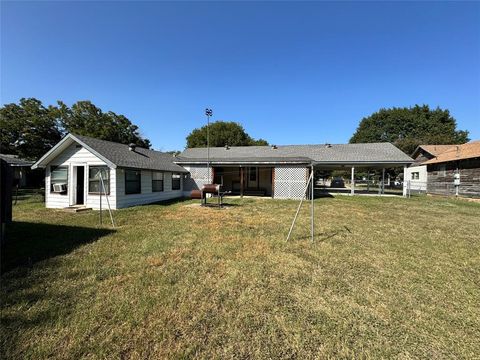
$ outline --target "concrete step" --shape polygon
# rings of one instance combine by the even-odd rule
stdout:
[[[64,208],[64,211],[69,212],[75,213],[85,211],[92,210],[92,208],[89,208],[85,206],[80,206],[74,205],[76,206],[71,206]]]

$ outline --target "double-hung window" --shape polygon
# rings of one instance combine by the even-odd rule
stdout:
[[[180,190],[181,188],[181,175],[179,174],[174,174],[176,173],[172,174],[172,190]]]
[[[125,194],[137,194],[141,193],[141,171],[137,170],[125,170]]]
[[[108,166],[89,166],[89,186],[88,191],[89,193],[98,194],[100,193],[105,194],[110,194],[110,172]],[[102,186],[102,179],[103,183],[104,186]]]
[[[163,192],[164,190],[164,173],[162,172],[158,172],[154,171],[153,173],[152,171],[152,192]]]
[[[50,179],[50,188],[51,192],[54,192],[54,185],[59,185],[63,184],[65,189],[65,190],[61,192],[66,195],[68,187],[67,185],[68,183],[68,166],[52,166],[51,168]]]

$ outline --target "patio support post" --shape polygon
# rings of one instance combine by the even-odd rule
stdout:
[[[353,196],[355,191],[354,186],[355,186],[354,175],[355,168],[352,165],[351,170],[351,196]]]
[[[243,167],[240,167],[240,183],[241,187],[240,192],[241,197],[243,198],[244,186],[244,174]]]
[[[407,167],[408,166],[404,165],[403,174],[403,197],[406,197],[407,195]]]
[[[367,193],[369,193],[370,189],[370,169],[368,169],[367,174]]]
[[[382,179],[381,194],[384,194],[385,184],[385,168],[382,168]]]

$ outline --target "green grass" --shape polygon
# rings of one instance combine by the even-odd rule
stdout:
[[[284,241],[298,202],[261,199],[228,200],[232,206],[224,210],[196,207],[192,201],[139,207],[115,211],[118,228],[98,227],[98,212],[73,214],[44,209],[41,203],[33,200],[20,201],[14,209],[14,223],[9,231],[10,243],[5,250],[1,283],[1,359],[40,358],[277,358],[479,358],[480,351],[480,204],[424,197],[412,199],[341,196],[316,200],[316,242],[309,241],[309,205],[303,208],[291,242]]]

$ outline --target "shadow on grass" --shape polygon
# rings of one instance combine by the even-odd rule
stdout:
[[[66,254],[72,251],[76,248],[84,244],[92,242],[115,231],[113,230],[60,225],[40,223],[21,222],[15,221],[7,227],[7,242],[3,246],[1,250],[1,273],[4,273],[14,268],[22,266],[30,266],[37,262],[60,255]]]
[[[344,226],[336,230],[328,232],[316,233],[314,235],[314,241],[317,242],[323,242],[333,238],[339,235],[350,234],[353,232],[346,226]],[[311,239],[311,235],[308,235],[300,237],[297,239],[300,240]]]

